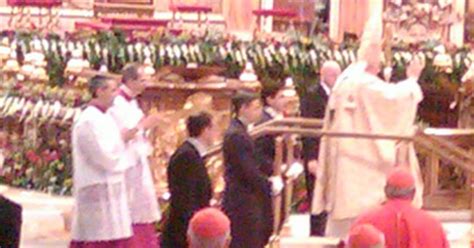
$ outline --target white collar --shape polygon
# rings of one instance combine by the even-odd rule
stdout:
[[[197,139],[191,137],[186,140],[193,145],[196,149],[202,158],[207,153],[207,149],[205,145]]]
[[[325,92],[327,96],[329,96],[331,92],[331,88],[323,81],[321,81],[320,84],[323,89]]]
[[[265,106],[264,109],[264,111],[270,115],[271,117],[275,119],[276,118],[283,118],[283,115],[270,106]]]
[[[246,119],[242,117],[238,117],[238,120],[242,123],[244,127],[247,132],[253,129],[255,125],[255,123],[249,123]]]

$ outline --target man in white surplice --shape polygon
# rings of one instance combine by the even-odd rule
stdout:
[[[116,247],[126,246],[131,242],[132,232],[132,222],[128,204],[124,173],[131,166],[126,162],[125,147],[129,139],[135,135],[135,131],[121,133],[113,118],[107,112],[117,94],[118,87],[116,81],[100,76],[94,76],[89,83],[89,89],[94,98],[81,114],[78,120],[74,125],[72,133],[73,176],[75,204],[73,218],[71,247],[86,247],[91,244],[99,247],[107,244]]]
[[[122,78],[122,85],[120,86],[119,93],[109,111],[122,132],[130,130],[137,130],[137,133],[125,148],[129,151],[127,160],[130,166],[125,175],[132,218],[135,235],[143,236],[139,240],[148,240],[145,244],[149,247],[158,247],[153,223],[160,219],[160,214],[153,180],[149,164],[148,156],[151,155],[152,147],[147,139],[145,135],[145,131],[155,126],[161,121],[158,115],[153,115],[145,116],[138,104],[136,97],[144,91],[146,84],[150,81],[150,77],[144,73],[144,67],[138,64],[129,64],[123,69]]]
[[[326,236],[346,238],[352,221],[364,211],[379,204],[385,200],[384,187],[387,174],[397,166],[405,166],[414,173],[417,183],[417,196],[414,203],[421,207],[422,184],[417,159],[413,145],[393,140],[381,140],[350,138],[322,137],[316,176],[316,183],[312,209],[312,214],[318,214],[325,210],[329,213],[326,231]],[[359,62],[348,67],[339,77],[330,96],[324,120],[323,129],[333,132],[365,133],[401,135],[411,135],[415,132],[414,123],[418,104],[423,98],[422,92],[417,81],[423,67],[421,60],[415,59],[407,68],[407,80],[394,84],[385,82],[376,76],[380,69],[381,47],[381,31],[366,27],[359,52]],[[378,19],[372,19],[367,27],[375,27],[370,23]]]

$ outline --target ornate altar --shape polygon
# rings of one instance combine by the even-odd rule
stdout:
[[[417,43],[428,40],[438,40],[449,41],[450,27],[454,24],[462,20],[460,15],[453,10],[452,1],[444,1],[418,2],[402,3],[405,1],[395,0],[389,0],[386,8],[383,14],[383,18],[385,30],[390,30],[393,34],[393,38],[395,42]]]
[[[211,113],[222,134],[227,127],[231,117],[230,110],[230,98],[237,90],[246,90],[255,91],[259,89],[259,83],[248,83],[237,80],[223,78],[213,75],[223,69],[216,67],[188,68],[173,67],[163,69],[156,74],[154,83],[150,84],[140,98],[140,104],[145,111],[151,113],[160,112],[163,117],[163,122],[151,133],[151,139],[155,148],[151,160],[152,169],[156,184],[158,194],[161,195],[167,191],[166,169],[168,161],[174,151],[186,138],[186,132],[185,121],[188,116],[199,111],[206,111]],[[213,156],[208,159],[208,169],[213,181],[215,191],[220,192],[223,188],[223,181],[220,156]]]
[[[289,0],[281,1],[283,0],[278,0],[274,2],[274,8],[281,9],[285,9],[290,10],[295,13],[295,17],[291,20],[293,24],[297,30],[301,30],[305,34],[309,34],[310,32],[311,25],[315,18],[315,6],[318,1],[312,0]],[[287,30],[289,22],[281,18],[277,18],[273,20],[274,30],[279,31],[283,31]]]
[[[11,12],[10,19],[8,25],[17,29],[24,28],[38,28],[46,30],[51,30],[57,26],[59,21],[59,9],[62,5],[62,0],[8,0],[7,3],[11,8]],[[38,12],[38,24],[30,19],[32,19],[31,15],[32,9],[36,9]],[[47,19],[44,21],[43,19]]]

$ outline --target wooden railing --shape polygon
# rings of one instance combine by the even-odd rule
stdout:
[[[465,187],[462,191],[469,203],[460,206],[471,209],[473,218],[474,216],[474,191],[471,187],[474,183],[474,163],[474,129],[428,129],[420,130],[414,135],[394,135],[365,133],[331,132],[322,129],[322,121],[317,119],[293,118],[287,118],[270,121],[254,128],[250,132],[251,136],[255,138],[265,135],[274,135],[276,140],[276,154],[274,168],[274,175],[281,175],[285,172],[282,167],[283,164],[292,164],[296,159],[294,153],[297,137],[318,137],[325,136],[343,138],[372,139],[382,139],[414,142],[420,156],[425,156],[424,162],[421,166],[423,169],[426,188],[425,193],[425,205],[432,207],[437,204],[426,202],[430,199],[435,199],[446,204],[446,197],[456,198],[460,191],[444,191],[439,189],[439,175],[440,161],[447,161],[449,165],[466,173],[468,179]],[[278,245],[282,225],[281,220],[286,221],[290,213],[291,202],[293,191],[293,182],[289,178],[285,183],[284,199],[281,195],[274,198],[275,213],[274,234],[270,244],[271,248]],[[220,156],[222,144],[218,144],[208,152],[207,157]],[[287,154],[285,162],[283,157],[283,153]],[[474,219],[470,220],[474,223]]]

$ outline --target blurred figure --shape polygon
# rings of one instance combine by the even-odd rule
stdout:
[[[22,215],[22,206],[12,201],[1,195],[0,196],[0,247],[9,247],[16,248],[20,247],[21,237]]]
[[[229,247],[230,242],[231,238],[230,233],[230,221],[228,217],[221,211],[215,208],[205,208],[195,213],[190,221],[189,227],[187,233],[188,240],[189,244],[189,248],[225,248]]]
[[[188,223],[193,214],[199,210],[209,206],[213,191],[210,179],[205,164],[204,157],[207,151],[208,147],[212,145],[216,136],[216,128],[211,115],[206,112],[201,112],[187,118],[186,124],[189,137],[175,152],[170,159],[167,171],[168,181],[168,185],[171,196],[170,203],[170,214],[163,233],[163,247],[176,248],[187,248],[186,237],[186,232],[188,228]]]
[[[302,117],[311,118],[323,119],[325,114],[328,99],[332,89],[337,79],[341,72],[341,69],[338,63],[334,61],[325,61],[321,67],[320,72],[320,80],[316,87],[310,88],[305,96],[301,100],[300,108]],[[315,176],[317,164],[317,159],[319,152],[320,138],[303,137],[303,160],[307,194],[311,206],[311,200],[312,202],[315,180]],[[324,236],[325,229],[327,218],[327,212],[323,212],[317,215],[312,214],[310,217],[310,234],[313,236]]]

